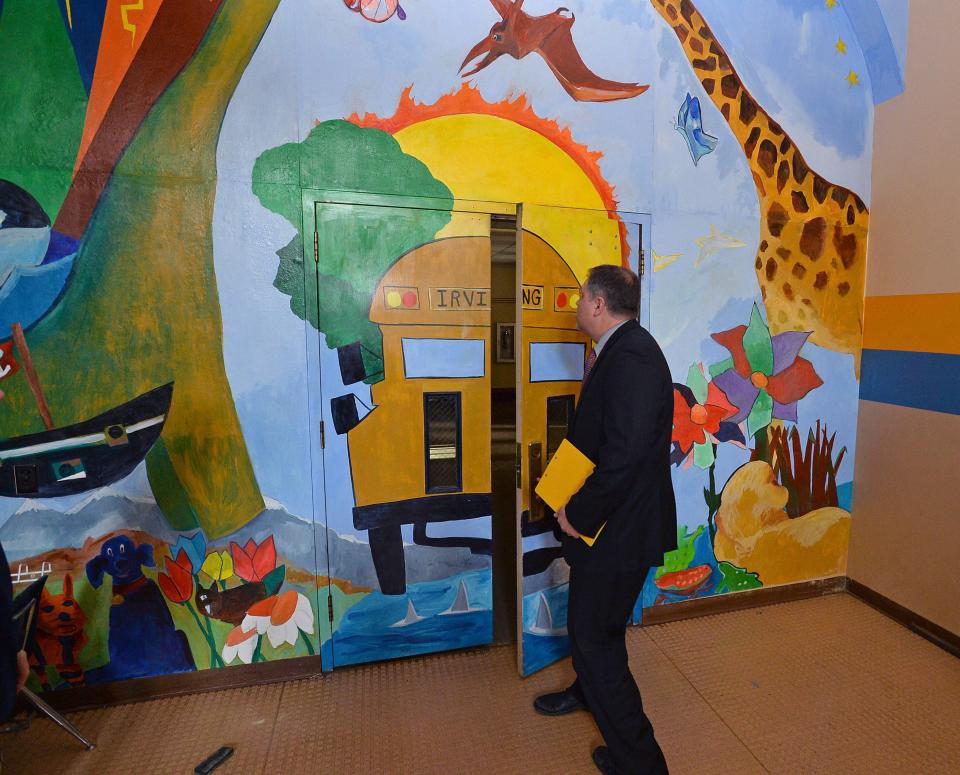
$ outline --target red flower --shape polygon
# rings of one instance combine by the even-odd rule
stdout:
[[[674,391],[673,441],[679,445],[681,451],[687,453],[695,443],[706,444],[708,434],[712,436],[718,433],[722,421],[736,413],[737,409],[730,404],[723,392],[711,382],[708,386],[707,400],[702,404],[694,402],[691,406],[686,397],[675,386]]]
[[[241,548],[236,542],[231,542],[230,547],[236,575],[247,581],[256,582],[261,580],[275,568],[277,559],[273,535],[266,538],[259,546],[253,539],[248,540],[245,546]]]
[[[193,577],[190,560],[185,551],[181,549],[175,560],[171,561],[170,557],[165,558],[166,573],[161,572],[158,576],[158,582],[165,596],[174,603],[184,603],[192,597],[193,591]]]

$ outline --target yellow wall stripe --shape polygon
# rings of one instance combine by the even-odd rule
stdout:
[[[863,348],[870,349],[955,354],[960,354],[960,293],[871,296],[865,299]]]

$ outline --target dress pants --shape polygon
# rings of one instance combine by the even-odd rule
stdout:
[[[629,669],[625,638],[626,626],[649,569],[642,568],[626,572],[609,567],[589,556],[570,570],[568,613],[568,630],[577,682],[571,690],[580,691],[594,717],[619,773],[626,775],[663,775],[668,772],[666,762],[654,735],[652,725],[644,713],[639,689]]]

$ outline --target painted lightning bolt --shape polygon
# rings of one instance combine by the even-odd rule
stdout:
[[[132,37],[131,42],[131,48],[135,45],[137,26],[129,21],[128,13],[131,11],[142,11],[144,8],[144,0],[139,0],[134,3],[127,3],[120,6],[121,21],[123,29],[129,31]]]

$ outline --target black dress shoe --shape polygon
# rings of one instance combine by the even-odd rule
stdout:
[[[599,771],[605,775],[617,775],[618,771],[608,747],[604,746],[599,746],[592,751],[592,758],[595,765]]]
[[[544,694],[537,697],[534,701],[533,706],[538,713],[549,716],[561,716],[582,709],[587,709],[586,705],[579,695],[567,689],[562,691]]]

